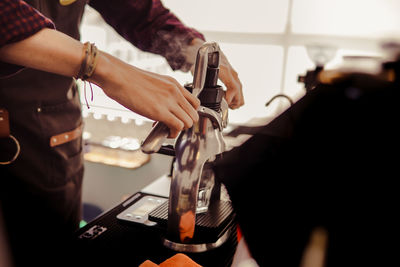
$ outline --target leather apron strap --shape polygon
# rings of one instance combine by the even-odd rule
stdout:
[[[4,108],[0,108],[0,139],[4,139],[8,138],[14,141],[16,147],[14,156],[11,155],[9,160],[1,161],[0,159],[0,165],[6,165],[10,164],[16,160],[20,153],[20,145],[18,141],[14,136],[10,134],[9,115],[8,111]]]
[[[4,108],[0,108],[0,138],[6,138],[10,135],[9,122],[9,116],[8,111]]]

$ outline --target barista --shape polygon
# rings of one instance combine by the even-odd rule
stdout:
[[[135,112],[151,119],[165,123],[170,128],[170,137],[174,137],[184,128],[190,127],[198,119],[197,110],[200,101],[191,95],[173,78],[139,69],[97,49],[94,44],[79,42],[79,25],[87,0],[76,0],[44,1],[0,0],[0,70],[2,74],[0,81],[0,107],[8,118],[2,122],[10,129],[0,139],[1,172],[0,187],[0,201],[13,260],[17,266],[50,264],[58,266],[65,264],[74,257],[64,257],[72,251],[68,241],[78,226],[81,216],[81,195],[83,171],[81,106],[74,77],[94,83],[101,87],[108,96]],[[197,49],[204,41],[204,36],[195,30],[184,25],[159,0],[145,1],[126,0],[122,1],[91,0],[89,4],[102,14],[104,19],[137,48],[164,56],[174,70],[188,71],[193,64]],[[244,104],[241,84],[237,74],[222,54],[220,77],[227,87],[226,98],[230,108],[237,108]],[[181,48],[171,52],[176,43]]]

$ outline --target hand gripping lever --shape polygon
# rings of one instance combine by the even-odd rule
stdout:
[[[219,52],[220,50],[218,44],[214,42],[205,42],[199,49],[197,55],[195,66],[193,84],[192,94],[197,97],[198,97],[202,90],[204,86],[207,69],[207,65],[219,66]],[[159,151],[162,145],[168,137],[169,133],[169,128],[165,124],[161,122],[157,122],[141,145],[141,150],[145,153],[149,154],[154,153]]]

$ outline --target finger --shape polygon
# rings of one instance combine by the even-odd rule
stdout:
[[[225,95],[225,98],[228,104],[228,105],[232,104],[235,98],[239,98],[242,96],[241,89],[242,86],[240,80],[239,81],[237,74],[236,76],[232,75],[232,70],[226,67],[223,67],[221,72],[220,77],[221,81],[226,85],[227,91]],[[238,99],[237,99],[234,101],[238,101]]]
[[[169,97],[170,101],[169,110],[173,111],[185,124],[185,126],[189,124],[192,125],[194,121],[198,121],[197,109],[200,105],[200,101],[195,97],[187,90],[177,82],[174,78],[169,76],[164,77],[170,81],[170,85],[168,90],[170,94]],[[192,122],[188,123],[186,117],[181,113],[181,109],[190,117]]]
[[[239,97],[234,97],[230,103],[228,103],[229,108],[233,109],[237,109],[238,108],[241,106],[241,101],[237,98]]]
[[[244,98],[242,90],[242,86],[240,82],[240,81],[233,82],[229,81],[231,82],[227,82],[227,91],[225,95],[228,106],[233,109],[237,108],[243,105],[244,105]]]
[[[174,115],[180,120],[184,123],[184,128],[188,128],[192,127],[194,123],[198,121],[198,115],[197,111],[193,109],[190,105],[186,105],[186,107],[179,106],[174,108],[175,109],[171,110]],[[191,111],[187,111],[188,108],[192,110]]]
[[[162,120],[162,122],[166,124],[169,129],[169,134],[168,138],[175,138],[184,128],[184,123],[179,119],[171,112],[168,112],[168,114],[166,114],[165,119]]]
[[[193,125],[193,122],[197,122],[199,118],[197,110],[199,108],[200,104],[200,100],[196,97],[191,94],[185,89],[183,89],[182,93],[182,97],[179,102],[180,107],[181,107],[186,114],[191,118]]]
[[[182,129],[192,127],[193,123],[199,119],[198,114],[196,109],[200,104],[198,99],[192,95],[172,77],[168,76],[163,77],[169,81],[169,85],[166,90],[169,92],[168,100],[169,98],[166,112],[167,114],[163,115],[168,117],[167,121],[163,121],[170,127],[170,137],[176,136]],[[176,122],[179,121],[179,124]]]
[[[243,92],[241,84],[240,83],[239,92],[239,93],[235,95],[235,97],[232,102],[232,105],[234,105],[234,108],[238,108],[244,105],[245,103]]]
[[[231,104],[235,96],[235,92],[229,87],[227,85],[227,89],[225,95],[225,99],[228,105],[232,105]]]
[[[230,105],[228,105],[230,109],[236,109],[244,105],[240,102],[238,101],[233,100],[235,101],[232,101]]]
[[[182,130],[179,130],[170,128],[170,132],[168,138],[176,138]]]
[[[172,77],[168,76],[166,77],[178,88],[180,93],[186,100],[184,101],[181,98],[181,101],[186,102],[189,102],[193,109],[196,110],[199,108],[200,104],[200,100],[196,97],[193,95],[186,89],[176,80]],[[188,111],[191,110],[189,107]],[[198,115],[194,115],[195,117]]]
[[[244,98],[242,90],[242,85],[239,78],[237,73],[230,64],[226,57],[222,51],[221,55],[220,78],[227,88],[227,91],[225,95],[225,98],[230,108],[234,109],[244,105]]]
[[[186,99],[192,106],[196,111],[200,106],[200,101],[197,97],[193,95],[186,89],[182,87],[181,91],[183,95]]]
[[[175,106],[177,107],[171,109],[169,117],[163,122],[169,127],[170,131],[168,138],[174,138],[183,130],[187,128],[189,128],[193,126],[193,119],[179,106]]]

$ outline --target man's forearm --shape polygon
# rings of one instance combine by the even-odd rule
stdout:
[[[60,32],[51,29],[45,28],[33,35],[21,41],[6,45],[0,48],[0,60],[8,63],[41,70],[58,74],[71,77],[76,76],[79,70],[83,55],[83,44],[80,42]]]
[[[88,81],[97,84],[107,95],[127,108],[145,117],[165,123],[170,129],[170,137],[176,137],[182,129],[192,127],[194,121],[198,121],[197,109],[201,102],[190,93],[172,77],[145,71],[128,64],[109,54],[99,51],[96,66],[91,76],[86,77]],[[0,60],[5,62],[72,77],[77,77],[82,64],[86,62],[84,55],[84,44],[64,34],[54,30],[44,29],[24,40],[0,47]]]

